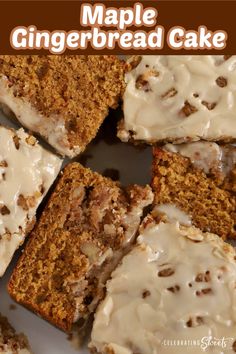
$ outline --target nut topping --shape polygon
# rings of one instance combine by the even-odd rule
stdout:
[[[163,99],[168,99],[175,96],[177,93],[177,91],[174,87],[172,88],[165,93],[161,96]]]
[[[10,211],[6,205],[2,205],[4,206],[0,206],[0,211],[1,215],[5,216],[3,215],[9,215],[10,213]]]
[[[167,268],[165,269],[164,269],[158,272],[158,276],[161,277],[167,277],[171,276],[176,272],[171,268]]]
[[[149,82],[145,79],[144,79],[143,75],[139,75],[136,81],[135,87],[139,90],[144,90],[142,91],[147,92],[151,91],[151,88]]]
[[[7,161],[3,160],[4,161],[0,161],[0,167],[6,167],[4,168],[8,167],[8,165]]]
[[[222,88],[227,86],[227,79],[222,76],[221,76],[217,78],[216,81],[217,85]]]
[[[181,110],[180,113],[186,117],[188,117],[192,114],[198,111],[196,107],[192,105],[187,101],[185,101],[184,105]]]
[[[175,286],[167,288],[167,290],[173,293],[176,293],[180,291],[180,286],[179,285],[175,285]]]

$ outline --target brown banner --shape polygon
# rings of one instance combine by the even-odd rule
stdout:
[[[153,27],[128,27],[130,31],[142,30],[146,32],[152,31],[157,26],[163,26],[164,34],[163,48],[154,50],[146,49],[144,54],[235,54],[236,48],[236,22],[235,18],[236,10],[236,1],[200,1],[177,1],[139,1],[144,7],[154,7],[158,10],[157,24]],[[50,52],[44,49],[17,50],[11,47],[10,38],[13,29],[20,26],[27,28],[34,25],[38,31],[46,30],[50,32],[57,30],[68,32],[73,30],[74,31],[88,30],[92,27],[85,28],[80,25],[80,9],[82,4],[90,2],[88,1],[66,1],[60,0],[42,1],[0,1],[0,11],[1,15],[0,28],[0,54],[45,54]],[[189,48],[175,50],[168,45],[167,37],[168,31],[175,26],[179,26],[189,31],[194,31],[198,34],[199,30],[199,26],[205,26],[213,33],[220,30],[224,31],[228,34],[225,49],[187,49]],[[125,50],[121,48],[116,44],[113,49],[104,48],[100,50],[93,48],[90,43],[86,49],[66,50],[65,54],[126,54],[143,53],[145,50],[140,50],[131,49]],[[107,7],[132,7],[136,1],[99,1]],[[114,30],[116,28],[102,27],[103,31]],[[92,1],[92,5],[98,2]]]

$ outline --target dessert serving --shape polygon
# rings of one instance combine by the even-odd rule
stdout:
[[[15,330],[12,327],[9,323],[7,319],[0,314],[0,352],[3,354],[32,354],[32,353],[29,346],[27,338],[22,334],[16,334]]]
[[[153,196],[150,187],[133,186],[123,189],[115,182],[83,167],[78,163],[72,163],[66,167],[38,223],[31,234],[30,239],[13,273],[8,287],[10,295],[18,302],[34,311],[64,331],[70,331],[75,323],[82,327],[104,295],[105,283],[110,274],[121,258],[130,248],[134,240],[144,208],[152,202]]]
[[[236,239],[236,103],[236,56],[133,56],[125,62],[114,56],[4,56],[0,55],[0,104],[5,113],[13,118],[11,124],[20,124],[39,136],[39,142],[22,128],[18,130],[0,127],[0,277],[4,273],[16,250],[29,235],[20,255],[16,253],[11,274],[7,272],[0,282],[0,311],[4,310],[13,323],[21,322],[25,333],[38,332],[33,344],[39,353],[76,354],[68,343],[56,339],[65,334],[82,345],[78,352],[82,354],[89,353],[84,347],[86,335],[92,330],[89,349],[92,354],[198,354],[202,353],[227,354],[236,353],[236,254],[232,245]],[[9,328],[10,335],[3,335],[0,350],[8,354],[28,354],[27,345],[19,344]],[[207,345],[201,338],[225,338],[224,347],[215,344]],[[109,110],[119,106],[123,97],[123,115],[116,128],[120,113]],[[41,137],[55,149],[53,154],[40,145]],[[22,306],[15,306],[15,313],[6,312],[12,310],[5,287],[13,300]],[[41,347],[42,338],[52,345]],[[104,172],[95,172],[82,164]],[[62,161],[57,154],[68,157]],[[26,311],[25,307],[39,316]],[[109,112],[109,118],[102,124]],[[121,142],[131,142],[130,146]],[[13,344],[14,350],[7,348]]]
[[[131,58],[128,67],[128,71],[125,76],[126,86],[123,98],[124,120],[120,123],[118,135],[122,141],[142,141],[150,143],[163,142],[177,142],[195,141],[201,139],[219,141],[236,141],[236,122],[235,118],[236,110],[236,56],[200,56],[182,55],[160,56],[149,55],[147,56],[135,56]]]
[[[25,133],[23,129],[15,130],[0,126],[0,224],[0,276],[3,275],[14,253],[23,242],[26,236],[33,227],[35,222],[36,210],[58,174],[62,163],[60,159],[56,156],[42,148],[34,137]]]
[[[236,254],[233,248],[216,235],[209,233],[204,233],[190,224],[188,219],[181,217],[176,221],[176,214],[170,208],[166,214],[155,212],[144,221],[136,245],[130,253],[123,258],[121,265],[116,268],[107,284],[107,295],[98,308],[93,326],[90,345],[92,353],[107,354],[138,354],[191,353],[197,354],[204,353],[235,353],[236,345],[236,321],[235,312],[236,290]],[[205,342],[201,338],[226,338],[223,351],[220,345],[213,347],[209,345],[204,346]]]
[[[62,155],[73,157],[82,152],[90,141],[94,138],[102,122],[108,114],[109,108],[116,108],[124,88],[123,71],[124,64],[115,56],[20,56],[0,56],[0,102],[14,113],[19,122],[27,128],[43,137]]]
[[[193,224],[198,227],[203,231],[207,231],[215,233],[224,238],[236,238],[236,147],[231,145],[219,146],[217,143],[200,141],[192,143],[176,145],[172,144],[167,144],[162,148],[157,147],[153,149],[152,187],[155,195],[155,205],[161,205],[163,210],[169,205],[176,206],[184,212],[188,214],[191,219]]]

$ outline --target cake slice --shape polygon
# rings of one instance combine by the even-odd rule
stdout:
[[[0,102],[14,113],[16,117],[22,125],[46,139],[60,154],[73,157],[83,151],[87,145],[95,136],[102,122],[108,114],[109,108],[116,108],[124,87],[123,63],[116,56],[75,56],[27,56],[0,56]]]
[[[7,319],[0,314],[0,352],[4,354],[30,354],[32,353],[29,346],[27,338],[22,334],[16,334],[16,332],[9,323]]]
[[[233,248],[216,235],[209,233],[205,233],[190,225],[184,225],[185,220],[176,221],[175,214],[168,210],[168,216],[159,214],[147,217],[141,228],[137,243],[129,254],[124,257],[121,263],[113,273],[107,284],[107,294],[104,300],[99,306],[96,313],[92,331],[90,347],[93,354],[153,354],[190,353],[194,354],[207,353],[236,353],[236,314],[235,310],[236,298],[236,254]],[[224,347],[217,339],[224,339]]]
[[[31,234],[30,239],[15,269],[8,285],[9,293],[16,301],[32,310],[64,331],[70,331],[75,323],[82,327],[96,307],[104,292],[104,283],[122,256],[129,248],[134,240],[144,208],[152,202],[153,198],[150,186],[142,187],[136,185],[123,189],[116,183],[109,179],[82,167],[79,163],[72,163],[66,167],[38,223]]]
[[[152,186],[155,196],[154,204],[159,206],[160,210],[164,211],[166,206],[175,206],[188,215],[191,219],[193,224],[198,227],[203,231],[207,231],[215,233],[224,238],[236,238],[236,147],[229,145],[221,146],[215,143],[202,141],[186,144],[175,145],[167,144],[162,148],[153,148],[153,172]]]
[[[15,251],[23,242],[25,237],[32,228],[35,221],[36,210],[58,174],[61,166],[61,160],[56,156],[42,148],[34,137],[25,133],[22,128],[17,131],[0,126],[0,276],[3,275]]]
[[[222,141],[236,141],[236,135],[236,56],[209,56],[204,55],[198,56],[193,55],[177,56],[173,55],[169,56],[149,55],[151,56],[135,56],[130,59],[127,65],[128,70],[125,76],[126,87],[123,99],[124,103],[124,118],[119,127],[118,135],[122,141],[140,141],[149,143],[164,142],[173,142],[178,143],[201,140]]]

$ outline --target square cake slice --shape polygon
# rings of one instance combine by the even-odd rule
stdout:
[[[124,97],[124,119],[120,125],[118,135],[122,141],[139,141],[151,143],[162,142],[169,142],[180,143],[188,141],[206,140],[215,141],[236,141],[236,56],[202,56],[181,55],[153,56],[136,56],[131,58],[127,65],[128,70],[125,76],[126,86]]]
[[[34,137],[25,133],[23,129],[17,131],[0,126],[0,276],[3,275],[14,253],[23,242],[27,234],[33,227],[35,220],[36,210],[58,174],[61,166],[61,161],[58,157],[42,148]]]
[[[154,215],[147,217],[141,228],[137,243],[129,254],[124,257],[121,263],[113,273],[111,279],[107,283],[107,294],[104,300],[99,306],[96,313],[92,331],[90,347],[93,354],[148,354],[152,353],[165,354],[178,354],[189,353],[193,354],[208,353],[236,353],[236,347],[236,254],[234,249],[215,234],[205,233],[195,227],[184,225],[175,220],[171,214],[171,222],[166,215]],[[225,338],[225,345],[224,349],[218,344],[203,346],[212,338]]]
[[[155,196],[154,204],[159,206],[159,210],[163,211],[171,206],[178,208],[189,216],[193,224],[198,227],[203,231],[207,231],[215,233],[224,238],[236,238],[236,147],[231,145],[218,145],[217,143],[201,141],[187,144],[178,144],[180,145],[167,144],[162,148],[154,148],[153,151],[152,185]]]
[[[16,334],[16,332],[9,323],[7,319],[0,314],[0,353],[5,354],[32,354],[32,353],[29,346],[27,338],[22,334]]]
[[[40,135],[62,155],[73,157],[79,154],[95,136],[104,119],[108,114],[109,108],[116,108],[123,91],[124,83],[123,64],[116,56],[75,56],[21,56],[0,56],[0,102],[14,113],[20,123],[31,131]]]
[[[66,167],[38,223],[31,234],[30,239],[11,277],[8,288],[11,296],[19,303],[30,309],[64,331],[70,331],[75,323],[82,327],[96,307],[99,301],[104,295],[104,283],[122,256],[129,248],[134,240],[144,208],[152,203],[153,195],[149,186],[143,187],[136,185],[123,189],[115,182],[83,167],[78,163],[72,163]]]

